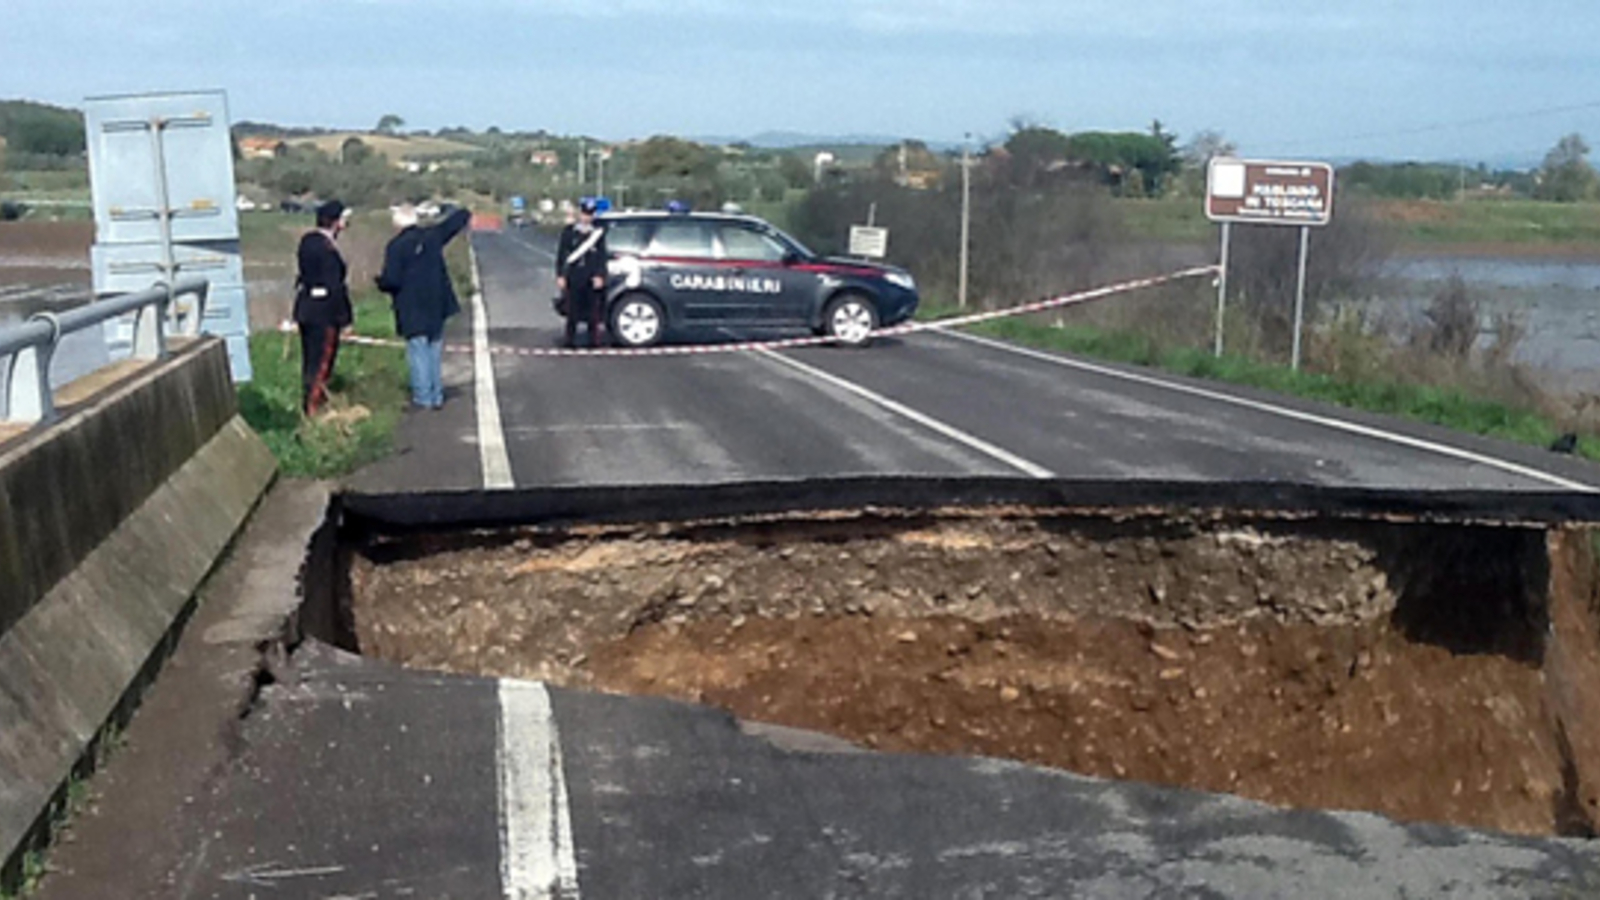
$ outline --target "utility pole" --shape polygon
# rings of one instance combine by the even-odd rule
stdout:
[[[578,159],[578,186],[580,194],[586,182],[586,161],[587,155],[586,140],[580,139]]]
[[[970,241],[970,173],[971,161],[970,152],[971,134],[967,133],[964,139],[961,164],[962,174],[962,206],[960,236],[958,303],[960,309],[966,309],[968,302],[969,251]]]
[[[597,163],[597,182],[596,197],[603,197],[605,193],[604,182],[604,167],[606,156],[603,148],[595,152]]]

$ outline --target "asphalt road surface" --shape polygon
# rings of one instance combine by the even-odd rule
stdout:
[[[310,643],[239,718],[182,725],[215,736],[217,759],[172,760],[138,752],[194,708],[160,692],[146,705],[169,712],[135,720],[126,761],[74,844],[59,851],[42,900],[94,896],[213,898],[589,898],[1458,897],[1594,896],[1600,889],[1600,848],[1582,842],[1520,839],[1359,815],[1273,809],[1231,798],[1101,781],[992,761],[863,753],[824,737],[741,723],[718,711],[655,700],[588,695],[527,683],[405,672]],[[396,456],[357,477],[355,488],[382,492],[574,484],[693,483],[858,474],[975,475],[1302,483],[1424,489],[1586,490],[1600,480],[1588,466],[1539,452],[1310,405],[936,333],[888,340],[863,351],[828,348],[667,358],[536,357],[488,350],[554,348],[559,338],[549,251],[530,233],[474,234],[486,311],[457,321],[449,339],[476,349],[448,357],[446,409],[407,417]],[[242,583],[240,607],[261,622],[261,604],[284,604],[282,588],[250,601],[254,559],[274,554],[247,539],[217,584]],[[165,777],[171,808],[139,795]],[[231,616],[219,598],[201,616]],[[236,633],[229,620],[204,633]]]
[[[1032,351],[968,335],[934,332],[882,340],[864,351],[832,347],[659,358],[493,356],[501,426],[512,481],[519,486],[609,483],[674,483],[863,474],[1001,475],[1126,480],[1284,481],[1315,484],[1421,489],[1574,490],[1600,484],[1594,471],[1547,453],[1276,397]],[[554,348],[562,326],[548,302],[554,291],[549,243],[530,231],[475,235],[491,343],[500,348]]]

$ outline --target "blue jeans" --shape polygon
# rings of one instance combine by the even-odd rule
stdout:
[[[443,406],[444,398],[442,379],[442,335],[436,336],[420,335],[406,339],[407,358],[412,392],[412,401],[416,406],[435,407]]]

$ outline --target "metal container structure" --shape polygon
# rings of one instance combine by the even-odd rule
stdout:
[[[238,240],[173,245],[174,258],[180,277],[191,276],[207,279],[210,287],[201,329],[205,333],[223,336],[226,340],[235,381],[244,381],[250,378],[248,336],[249,328],[247,292]],[[99,293],[119,293],[145,290],[155,281],[161,280],[163,264],[158,245],[138,244],[109,245],[97,244],[90,250],[94,284]],[[114,358],[123,358],[132,350],[133,322],[128,317],[107,323],[106,336],[109,353]],[[241,374],[240,361],[246,366]]]
[[[248,352],[248,298],[239,250],[239,227],[227,98],[223,91],[93,97],[84,102],[96,238],[92,259],[96,294],[138,291],[188,275],[204,276],[213,283],[203,330],[226,337],[234,380],[247,381],[252,376]],[[108,322],[107,336],[113,358],[127,354],[131,322]]]

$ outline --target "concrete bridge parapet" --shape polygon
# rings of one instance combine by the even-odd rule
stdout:
[[[225,345],[213,337],[183,343],[169,358],[146,365],[67,409],[61,420],[0,443],[0,857],[12,873],[106,724],[130,701],[162,660],[169,638],[198,589],[276,474],[272,455],[239,416]]]

